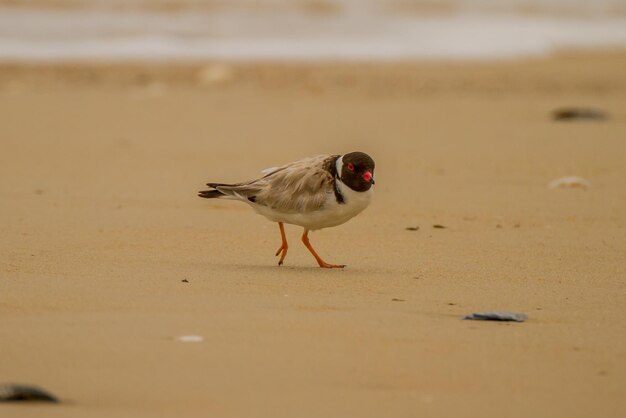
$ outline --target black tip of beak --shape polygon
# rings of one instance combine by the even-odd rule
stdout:
[[[375,181],[373,177],[371,179],[371,184],[374,185],[375,183]]]

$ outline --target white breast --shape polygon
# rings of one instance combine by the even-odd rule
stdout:
[[[334,219],[337,221],[329,225],[322,226],[321,228],[339,225],[346,222],[364,210],[370,204],[373,193],[373,187],[364,192],[356,192],[341,182],[337,181],[338,188],[344,199],[344,203],[340,204],[336,202],[335,196],[333,196],[333,202],[328,205],[328,211],[333,214],[329,217]],[[311,228],[315,230],[320,228]]]

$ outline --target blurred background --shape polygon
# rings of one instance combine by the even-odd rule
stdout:
[[[295,60],[326,59],[338,60],[401,59],[456,59],[495,58],[545,54],[558,48],[613,47],[626,45],[626,3],[622,0],[444,0],[297,0],[288,2],[275,0],[175,0],[2,0],[0,4],[0,60],[69,60],[260,59]]]
[[[58,406],[1,405],[2,418],[340,417],[623,418],[626,414],[626,281],[626,0],[265,0],[0,0],[0,381],[40,385],[62,399]],[[313,234],[311,241],[324,260],[348,265],[341,271],[321,271],[300,241],[301,228],[286,226],[290,252],[280,269],[274,254],[280,243],[278,228],[241,203],[196,197],[207,182],[237,182],[258,177],[261,170],[313,155],[358,151],[368,152],[377,163],[373,204],[348,223]],[[499,324],[460,320],[465,314],[489,310],[519,311],[529,315],[526,324]]]

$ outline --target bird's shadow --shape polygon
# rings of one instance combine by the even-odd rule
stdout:
[[[370,273],[379,273],[379,271],[374,271],[370,268],[365,269],[358,267],[352,267],[347,265],[342,268],[321,268],[315,265],[294,265],[284,264],[280,266],[276,264],[263,264],[245,263],[239,262],[235,264],[222,262],[211,262],[206,264],[215,267],[223,271],[227,271],[235,273],[240,272],[248,274],[252,273],[256,273],[260,275],[272,274],[267,277],[271,278],[287,276],[292,276],[295,274],[305,274],[308,276],[338,277],[356,274],[362,275],[366,271]]]

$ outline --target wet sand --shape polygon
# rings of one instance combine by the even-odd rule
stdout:
[[[591,54],[563,54],[553,58],[489,63],[342,64],[122,65],[2,66],[0,70],[0,193],[0,382],[38,383],[63,399],[60,405],[0,405],[2,417],[401,417],[622,417],[626,412],[626,83],[626,53],[610,52]],[[236,181],[256,177],[260,170],[308,155],[365,150],[377,161],[375,200],[369,209],[343,226],[313,233],[310,240],[326,261],[347,264],[345,270],[321,270],[299,241],[300,228],[287,227],[290,249],[284,266],[278,268],[274,254],[280,243],[278,228],[242,204],[196,198],[206,181]],[[549,113],[563,106],[591,107],[609,113],[606,121],[553,122]],[[465,313],[495,309],[526,312],[530,320],[520,324],[461,321]],[[571,174],[589,180],[589,189],[548,189],[549,181]],[[205,339],[197,344],[174,341],[180,335],[200,335]]]

